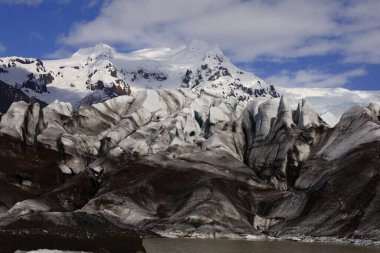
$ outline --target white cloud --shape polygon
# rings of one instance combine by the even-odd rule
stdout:
[[[70,57],[73,53],[73,52],[68,50],[64,48],[60,48],[55,51],[47,54],[43,57],[46,59],[62,59]]]
[[[346,72],[340,73],[329,73],[322,71],[310,69],[299,70],[294,72],[284,71],[277,75],[271,76],[265,79],[271,84],[283,87],[316,87],[320,88],[337,87],[343,87],[353,78],[365,75],[366,73],[365,69],[361,68],[357,68]]]
[[[83,7],[85,9],[89,9],[94,8],[101,2],[98,0],[87,0]]]
[[[73,1],[71,0],[58,0],[56,1],[60,4],[67,4]]]
[[[233,60],[242,61],[250,61],[257,58],[266,58],[272,60],[337,53],[343,55],[347,61],[356,62],[380,62],[380,57],[371,53],[378,48],[378,34],[380,30],[380,1],[375,0],[349,1],[275,0],[268,1],[262,0],[249,1],[235,0],[111,0],[104,4],[98,17],[91,21],[78,23],[73,26],[70,32],[60,38],[63,43],[73,45],[82,45],[100,42],[113,43],[123,43],[133,48],[138,48],[154,46],[175,46],[187,43],[193,39],[199,39],[218,44],[221,48],[229,53]]]
[[[36,6],[42,3],[45,0],[0,0],[0,4],[17,5],[21,5]]]
[[[37,6],[46,1],[44,0],[0,0],[0,4],[15,5],[22,5],[33,6]],[[54,0],[55,2],[59,4],[67,4],[73,1],[71,0]],[[49,0],[52,1],[54,1],[53,0]]]
[[[4,45],[0,43],[0,53],[7,51],[6,50],[6,49]]]
[[[348,35],[345,39],[343,49],[346,55],[346,61],[351,63],[360,62],[373,63],[380,64],[380,30],[374,30],[370,32],[363,32],[355,34]]]
[[[31,31],[29,34],[29,40],[32,41],[40,41],[44,39],[44,36],[40,33],[36,31]]]

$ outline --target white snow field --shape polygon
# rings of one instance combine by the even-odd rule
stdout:
[[[280,94],[287,97],[293,109],[296,109],[298,104],[302,99],[306,99],[309,104],[324,120],[327,123],[331,126],[335,126],[338,122],[344,112],[348,110],[353,104],[360,104],[366,106],[371,103],[376,102],[380,102],[380,91],[354,91],[341,88],[288,88],[276,87]]]

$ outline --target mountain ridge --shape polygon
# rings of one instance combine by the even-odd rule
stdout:
[[[116,96],[123,95],[146,88],[156,89],[186,87],[199,94],[204,92],[224,98],[235,97],[240,100],[245,101],[258,97],[279,97],[278,93],[274,87],[255,75],[241,70],[232,64],[229,60],[217,46],[198,41],[193,41],[186,47],[174,49],[165,48],[145,49],[127,53],[121,53],[108,45],[101,43],[92,47],[80,49],[67,59],[45,60],[17,57],[6,57],[0,58],[0,80],[9,85],[18,89],[27,96],[49,103],[57,99],[64,102],[69,102],[77,107],[81,106],[81,100],[86,97],[87,104],[91,98],[98,97],[93,102],[100,102]],[[90,95],[96,91],[96,95]]]

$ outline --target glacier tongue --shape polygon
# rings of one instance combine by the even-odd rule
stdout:
[[[125,55],[104,44],[80,50],[68,59],[45,61],[34,59],[12,57],[0,58],[0,98],[9,95],[4,101],[19,101],[0,108],[8,109],[0,118],[0,229],[0,233],[7,233],[14,227],[21,227],[20,233],[29,233],[31,224],[35,226],[32,232],[50,230],[60,240],[66,238],[55,229],[64,227],[75,239],[77,234],[71,227],[79,227],[78,235],[88,229],[100,228],[108,233],[96,233],[97,238],[114,237],[131,229],[187,236],[210,234],[217,236],[239,236],[268,234],[272,236],[332,236],[380,240],[379,204],[380,200],[379,176],[380,128],[380,95],[375,92],[363,92],[340,89],[285,89],[281,98],[275,88],[259,78],[234,66],[218,47],[197,40],[184,48],[171,49],[165,48],[139,50]],[[81,231],[83,222],[87,225]]]
[[[286,96],[269,100],[261,98],[248,102],[233,98],[223,99],[203,94],[195,94],[188,89],[166,90],[153,90],[149,89],[111,99],[104,102],[73,110],[71,104],[57,101],[42,109],[38,105],[15,102],[2,117],[0,123],[0,165],[3,170],[0,178],[10,192],[19,191],[13,198],[0,194],[0,209],[5,219],[0,218],[0,226],[19,219],[42,220],[47,219],[59,226],[63,221],[54,217],[62,213],[101,217],[115,225],[138,227],[157,232],[183,233],[189,236],[213,232],[223,235],[230,234],[241,235],[245,234],[258,235],[263,231],[273,235],[351,236],[355,234],[368,238],[380,239],[380,233],[371,231],[376,224],[372,224],[380,194],[375,189],[379,163],[377,159],[380,146],[379,104],[374,102],[368,106],[355,105],[345,113],[336,127],[329,127],[305,100],[293,110]],[[372,192],[371,198],[360,198],[357,192]],[[350,227],[357,214],[363,219],[355,226]],[[359,209],[364,205],[368,206],[366,210]],[[350,229],[338,229],[345,225]],[[348,186],[358,190],[349,191]],[[64,220],[72,222],[73,217]]]

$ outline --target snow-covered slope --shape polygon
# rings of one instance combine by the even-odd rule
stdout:
[[[201,41],[193,41],[187,47],[174,49],[166,48],[146,49],[133,52],[128,54],[124,54],[113,52],[114,57],[112,61],[115,67],[119,70],[125,81],[131,85],[132,91],[144,88],[171,88],[186,87],[197,93],[207,93],[226,98],[232,96],[242,100],[248,100],[253,97],[266,97],[270,98],[279,96],[274,87],[269,85],[264,81],[252,73],[242,71],[234,65],[228,59],[216,45],[211,46]],[[89,49],[79,50],[79,54],[87,55]]]
[[[331,126],[335,126],[338,122],[344,112],[348,110],[352,105],[356,104],[367,105],[372,102],[380,102],[380,91],[354,91],[341,88],[288,88],[276,87],[280,93],[288,98],[293,109],[297,108],[299,101],[305,98],[317,113],[318,112],[323,119]]]
[[[34,97],[42,101],[50,103],[57,99],[74,105],[86,97],[84,104],[95,102],[101,102],[109,98],[130,93],[145,88],[171,88],[186,87],[197,93],[206,93],[224,98],[235,97],[240,100],[249,100],[256,97],[265,97],[270,98],[279,96],[275,88],[253,74],[241,70],[232,64],[217,46],[211,46],[201,41],[194,41],[186,47],[174,49],[165,48],[145,49],[129,53],[119,53],[113,48],[105,44],[99,44],[93,47],[80,49],[68,59],[50,60],[43,61],[36,59],[16,57],[10,57],[0,58],[0,80],[9,85],[18,88],[30,97]]]

